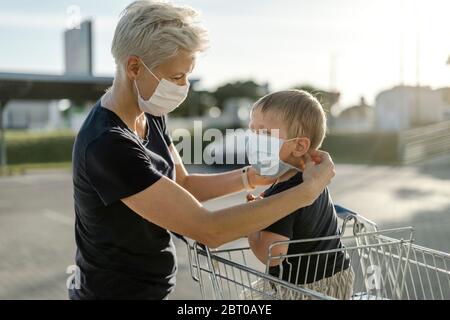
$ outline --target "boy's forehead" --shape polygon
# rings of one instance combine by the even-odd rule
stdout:
[[[274,114],[270,111],[266,112],[263,112],[258,108],[252,110],[251,115],[252,129],[257,130],[265,129],[270,131],[277,129],[282,132],[285,126],[283,124],[279,116]]]

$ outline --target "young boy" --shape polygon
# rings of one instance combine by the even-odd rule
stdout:
[[[279,178],[271,187],[264,191],[261,197],[268,197],[302,183],[302,174],[301,169],[309,151],[319,149],[326,134],[326,118],[321,104],[308,92],[297,90],[289,90],[269,94],[257,101],[253,107],[249,127],[257,137],[263,132],[273,140],[279,139],[279,149],[275,150],[275,156],[267,156],[267,150],[254,142],[249,143],[249,157],[253,154],[265,154],[272,164],[269,169],[264,170],[264,165],[250,162],[263,175]],[[271,256],[295,255],[295,257],[274,260],[270,260],[269,273],[273,276],[306,288],[340,299],[351,299],[354,276],[348,256],[342,251],[314,256],[313,252],[343,248],[340,239],[337,237],[331,240],[312,241],[279,245],[272,248]],[[307,239],[339,235],[338,221],[328,189],[325,189],[312,205],[299,209],[263,230],[248,236],[249,245],[256,256],[265,265],[268,259],[269,246],[276,241]],[[305,295],[288,293],[285,289],[281,294],[283,299],[308,299]],[[254,289],[267,290],[268,283],[260,280],[253,284]],[[245,299],[255,295],[247,290],[243,293]],[[273,166],[274,161],[277,167]]]

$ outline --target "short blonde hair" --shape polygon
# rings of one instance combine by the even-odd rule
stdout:
[[[208,44],[207,31],[199,23],[196,19],[199,15],[196,11],[188,7],[176,6],[170,3],[158,1],[151,1],[136,1],[130,4],[123,12],[115,30],[111,51],[117,65],[124,64],[130,55],[135,55],[143,59],[147,66],[151,69],[159,65],[167,59],[177,54],[179,49],[183,49],[193,53],[205,50]]]
[[[258,100],[253,107],[254,110],[258,109],[263,113],[269,112],[273,115],[278,117],[287,127],[288,138],[305,137],[310,138],[310,149],[316,149],[320,148],[325,137],[327,128],[326,121],[326,116],[322,106],[318,100],[314,96],[307,92],[302,90],[288,90],[272,93],[267,95]]]

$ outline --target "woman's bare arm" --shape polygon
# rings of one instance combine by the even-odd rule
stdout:
[[[299,208],[310,205],[320,194],[334,175],[334,166],[328,154],[322,152],[323,162],[316,166],[309,159],[304,172],[304,182],[300,185],[265,199],[214,211],[210,211],[203,207],[194,196],[171,180],[164,177],[148,188],[139,193],[122,200],[129,208],[149,221],[162,227],[186,236],[212,247],[216,247],[257,231],[261,230]]]
[[[202,202],[215,198],[237,192],[243,190],[244,186],[242,180],[242,173],[241,169],[234,170],[226,172],[214,174],[189,174],[186,169],[176,148],[172,145],[169,147],[175,161],[176,175],[176,182],[194,196],[198,200]],[[274,179],[265,179],[261,177],[256,177],[256,173],[252,168],[249,172],[249,182],[256,187],[258,185],[274,183]]]

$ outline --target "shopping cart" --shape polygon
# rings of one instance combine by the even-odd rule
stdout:
[[[450,299],[450,254],[433,250],[413,244],[413,227],[379,230],[375,223],[343,207],[336,205],[336,212],[342,223],[339,235],[319,238],[276,242],[269,247],[267,266],[262,265],[253,254],[248,246],[242,246],[244,239],[215,250],[210,249],[197,242],[189,242],[187,246],[192,279],[197,282],[203,299],[233,300],[238,299],[258,300],[303,299],[329,299],[342,298],[358,300],[373,300],[386,299],[393,300]],[[320,242],[341,240],[342,246],[336,249],[278,256],[272,254],[276,246],[289,244],[289,246],[314,244],[316,248]],[[328,280],[335,279],[337,284],[350,292],[330,292]],[[268,270],[272,260],[284,261],[279,267],[279,273],[275,275]],[[350,261],[349,265],[344,265],[344,261]]]

